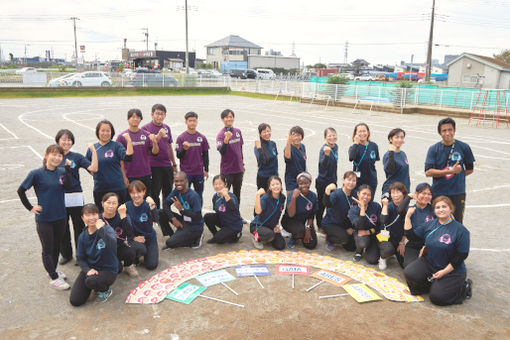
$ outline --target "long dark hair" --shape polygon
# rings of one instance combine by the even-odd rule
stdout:
[[[261,144],[261,147],[263,151],[266,164],[269,160],[269,157],[266,149],[264,145],[262,137],[260,137],[261,132],[265,130],[267,128],[271,129],[270,125],[266,123],[261,123],[258,127],[259,136]]]
[[[51,153],[60,153],[63,157],[64,155],[64,151],[62,147],[61,147],[57,144],[53,144],[48,146],[45,152],[45,156],[43,159],[43,169],[46,170],[47,168],[47,161],[46,156],[50,154]]]

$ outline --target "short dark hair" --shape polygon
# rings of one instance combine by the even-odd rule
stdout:
[[[110,126],[111,131],[111,135],[110,137],[112,140],[115,134],[115,130],[112,123],[108,120],[104,119],[105,120],[101,120],[96,126],[96,129],[95,134],[96,132],[96,136],[99,140],[99,131],[101,127],[101,125],[105,124]]]
[[[325,129],[324,132],[324,139],[327,135],[328,131],[331,131],[335,133],[335,134],[337,133],[335,129],[333,127],[329,127]]]
[[[367,124],[362,122],[363,123],[357,123],[359,124],[355,125],[352,137],[353,142],[356,135],[358,127],[362,126],[366,127],[368,133],[367,140],[368,142],[370,139],[370,130]]]
[[[181,176],[184,177],[187,181],[188,177],[187,179],[187,174],[185,172],[181,170],[181,171],[176,172],[174,176],[174,179],[178,177],[179,176]]]
[[[109,192],[105,194],[104,194],[101,201],[103,203],[107,201],[110,197],[116,197],[118,201],[119,199],[119,197],[117,193],[113,192]]]
[[[167,113],[166,107],[164,105],[160,104],[154,104],[151,109],[151,113],[153,113],[157,110],[163,111],[163,112]]]
[[[367,184],[363,184],[361,185],[357,188],[357,192],[360,193],[362,190],[369,189],[372,195],[373,195],[373,190],[371,186]]]
[[[127,119],[129,119],[135,114],[142,120],[143,120],[143,116],[141,111],[140,109],[132,108],[134,109],[130,109],[127,113]]]
[[[231,113],[234,118],[235,116],[234,112],[230,109],[226,109],[221,112],[221,119],[223,119]]]
[[[273,180],[277,180],[282,186],[282,181],[280,177],[275,175],[271,176],[270,176],[267,183],[268,185],[268,192],[270,192],[270,184]]]
[[[433,193],[431,185],[428,183],[424,182],[417,185],[415,191],[419,193],[423,192],[424,190],[428,190],[432,193]]]
[[[88,213],[92,213],[99,214],[99,210],[97,206],[95,204],[89,203],[84,205],[81,211],[81,216],[82,216]]]
[[[142,192],[147,190],[147,188],[143,182],[139,180],[135,180],[129,184],[127,188],[129,194],[135,190],[138,192]]]
[[[258,125],[258,130],[259,134],[267,128],[268,128],[268,126],[271,131],[271,126],[269,124],[265,123],[262,123]]]
[[[304,137],[304,132],[303,128],[302,128],[299,126],[295,126],[290,129],[290,133],[300,134],[303,139]]]
[[[345,179],[349,177],[353,177],[352,176],[356,178],[357,181],[357,177],[355,172],[353,171],[346,171],[343,176],[343,179]]]
[[[394,182],[389,186],[389,190],[388,190],[391,196],[391,191],[393,190],[397,190],[401,192],[404,196],[408,195],[408,191],[404,184],[400,182]]]
[[[58,131],[55,137],[55,141],[58,145],[60,138],[62,138],[66,134],[71,141],[74,146],[75,140],[73,133],[70,130],[66,129],[62,129]]]
[[[442,125],[451,124],[455,132],[456,128],[456,124],[454,120],[452,118],[448,117],[448,118],[441,119],[438,124],[437,131],[438,129],[438,133],[440,133]]]
[[[57,144],[52,144],[47,147],[45,152],[45,156],[43,159],[43,167],[46,171],[47,167],[47,161],[45,157],[49,154],[52,153],[60,153],[63,157],[64,155],[64,151],[62,147],[61,147]]]
[[[214,184],[215,181],[219,179],[220,180],[225,184],[227,184],[227,180],[226,176],[222,174],[218,174],[213,177],[212,183]]]
[[[400,133],[403,133],[405,138],[406,134],[404,130],[400,128],[395,128],[391,130],[388,135],[388,141],[389,141],[396,135]]]
[[[198,120],[198,114],[194,112],[190,111],[191,112],[187,112],[184,117],[185,119],[186,120],[190,118],[197,118]]]

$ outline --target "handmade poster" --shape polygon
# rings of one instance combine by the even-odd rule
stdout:
[[[344,285],[343,288],[359,303],[382,300],[377,294],[370,289],[364,284],[352,284],[348,285]]]
[[[321,270],[311,275],[312,276],[330,283],[337,286],[341,286],[351,280],[347,277],[343,275],[326,270]]]
[[[230,274],[225,270],[219,270],[221,271],[217,271],[201,275],[196,277],[196,278],[202,285],[206,286],[210,286],[224,282],[228,282],[236,279],[235,278],[235,277]]]
[[[234,268],[237,276],[239,277],[252,276],[256,275],[257,276],[267,276],[271,275],[271,274],[268,268],[264,265],[257,265],[255,266],[239,266]]]
[[[84,205],[84,196],[82,192],[76,192],[74,193],[65,193],[65,207],[80,207]]]
[[[298,265],[276,265],[276,273],[280,275],[287,275],[291,274],[300,275],[309,275],[309,268],[308,266]]]
[[[204,291],[206,290],[206,287],[195,285],[188,283],[184,283],[169,294],[166,298],[175,301],[186,304],[189,304],[196,298]]]

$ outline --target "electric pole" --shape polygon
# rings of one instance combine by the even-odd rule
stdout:
[[[76,20],[79,20],[79,18],[75,17],[71,17],[70,20],[73,20],[74,31],[74,35],[75,53],[75,63],[76,69],[78,66],[78,62],[77,47],[77,43],[76,26]]]
[[[185,59],[186,74],[189,75],[189,58],[188,39],[188,9],[187,0],[185,0],[185,38],[186,42]]]
[[[148,28],[142,28],[143,31],[145,31],[144,34],[146,38],[146,51],[148,51],[149,50],[148,45],[149,47],[149,42],[148,35],[149,37]]]
[[[346,41],[345,44],[344,59],[344,63],[347,64],[348,62],[348,41]]]
[[[428,82],[429,79],[430,81],[431,71],[432,53],[433,39],[434,19],[435,15],[435,0],[433,0],[431,17],[431,21],[429,37],[427,55],[426,67],[426,71],[425,78]]]

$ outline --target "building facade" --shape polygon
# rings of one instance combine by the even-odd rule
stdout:
[[[248,56],[253,55],[260,56],[261,54],[262,47],[255,44],[235,35],[230,35],[213,43],[211,43],[206,45],[207,53],[206,62],[213,65],[214,68],[226,73],[233,69],[248,69]]]
[[[489,57],[467,53],[464,53],[448,63],[448,86],[455,87],[480,88],[503,89],[510,89],[510,65],[496,59]]]

